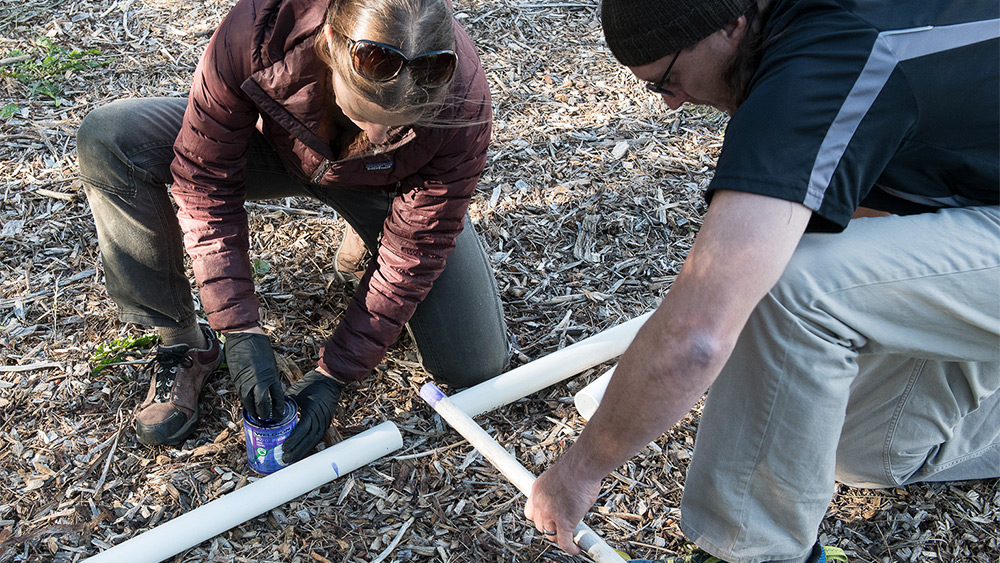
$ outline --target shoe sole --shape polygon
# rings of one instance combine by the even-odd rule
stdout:
[[[146,426],[136,423],[136,436],[139,442],[145,445],[151,446],[164,445],[176,445],[181,443],[192,431],[199,418],[197,411],[178,431],[171,435],[162,438],[160,433],[156,431],[154,426]]]
[[[355,274],[347,272],[343,272],[335,269],[333,274],[336,281],[341,284],[351,287],[355,289],[360,285],[360,278],[355,275]]]

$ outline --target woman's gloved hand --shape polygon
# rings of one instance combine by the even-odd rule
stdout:
[[[288,389],[288,393],[296,402],[299,408],[299,420],[289,436],[282,445],[283,452],[282,461],[287,464],[296,462],[307,456],[323,436],[329,427],[344,384],[314,369],[306,374]]]
[[[279,379],[274,355],[269,339],[266,335],[252,332],[230,332],[225,334],[225,358],[244,407],[254,417],[262,421],[268,421],[280,418],[284,410],[284,392]]]

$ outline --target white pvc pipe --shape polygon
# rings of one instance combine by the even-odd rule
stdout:
[[[617,366],[615,365],[599,377],[590,383],[574,395],[574,404],[581,417],[589,420],[596,411],[600,403]]]
[[[401,448],[403,438],[393,422],[383,422],[377,426],[334,445],[211,502],[182,515],[87,559],[89,563],[127,563],[159,562],[312,490],[347,473]]]
[[[530,495],[532,486],[536,478],[469,416],[432,383],[426,383],[421,388],[420,395],[433,409],[474,447],[519,490],[526,496]],[[573,531],[573,541],[598,563],[624,563],[624,559],[589,527],[581,521]]]
[[[564,380],[569,377],[621,355],[626,350],[640,328],[653,312],[647,313],[587,338],[567,347],[502,374],[487,381],[453,395],[450,400],[463,411],[473,417],[526,396],[530,394]]]
[[[208,539],[355,469],[372,462],[402,447],[402,440],[398,430],[392,422],[385,422],[373,428],[176,518],[86,560],[91,563],[138,562],[158,562]],[[471,417],[512,402],[622,354],[634,338],[639,329],[652,312],[640,316],[500,375],[454,395],[450,400]]]

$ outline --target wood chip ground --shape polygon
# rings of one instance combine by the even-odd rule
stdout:
[[[88,111],[113,99],[141,96],[183,96],[208,37],[232,4],[214,0],[0,0],[0,108],[12,108],[0,128],[0,562],[79,561],[258,479],[247,467],[232,382],[224,373],[208,385],[201,404],[203,423],[182,447],[148,449],[137,444],[130,423],[148,382],[146,349],[95,376],[89,362],[98,346],[145,331],[121,324],[104,289],[94,226],[78,177],[74,133]],[[671,112],[612,60],[602,40],[595,1],[456,0],[456,13],[479,47],[495,106],[494,143],[471,212],[496,272],[515,349],[514,366],[536,359],[653,308],[675,278],[705,211],[701,194],[713,172],[727,118],[703,107]],[[395,422],[404,434],[405,448],[175,556],[175,562],[445,562],[578,561],[544,541],[522,517],[523,498],[422,404],[415,391],[428,377],[419,369],[411,343],[403,338],[368,380],[345,396],[334,433],[346,438],[387,419]],[[1000,559],[1000,483],[991,480],[876,490],[839,488],[821,529],[821,541],[844,548],[853,562],[925,561],[995,563]],[[345,310],[349,293],[328,275],[343,223],[310,200],[279,200],[251,205],[254,257],[272,265],[259,282],[267,326],[288,379],[311,368],[320,344]],[[700,411],[695,411],[606,480],[600,498],[587,521],[613,545],[635,556],[662,557],[690,550],[678,528],[678,505]],[[533,472],[542,472],[585,426],[572,407],[572,394],[608,366],[602,366],[479,418],[480,423]],[[105,65],[58,75],[61,92],[53,102],[13,76],[41,38],[67,49],[97,50],[87,58]]]

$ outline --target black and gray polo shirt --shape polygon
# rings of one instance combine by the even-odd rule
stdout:
[[[815,0],[777,0],[764,30],[766,41],[761,64],[751,82],[747,99],[731,118],[711,189],[727,189],[755,193],[803,203],[815,212],[811,230],[839,231],[846,227],[855,208],[861,205],[903,214],[948,207],[998,204],[1000,197],[1000,4],[995,0],[855,1]]]

